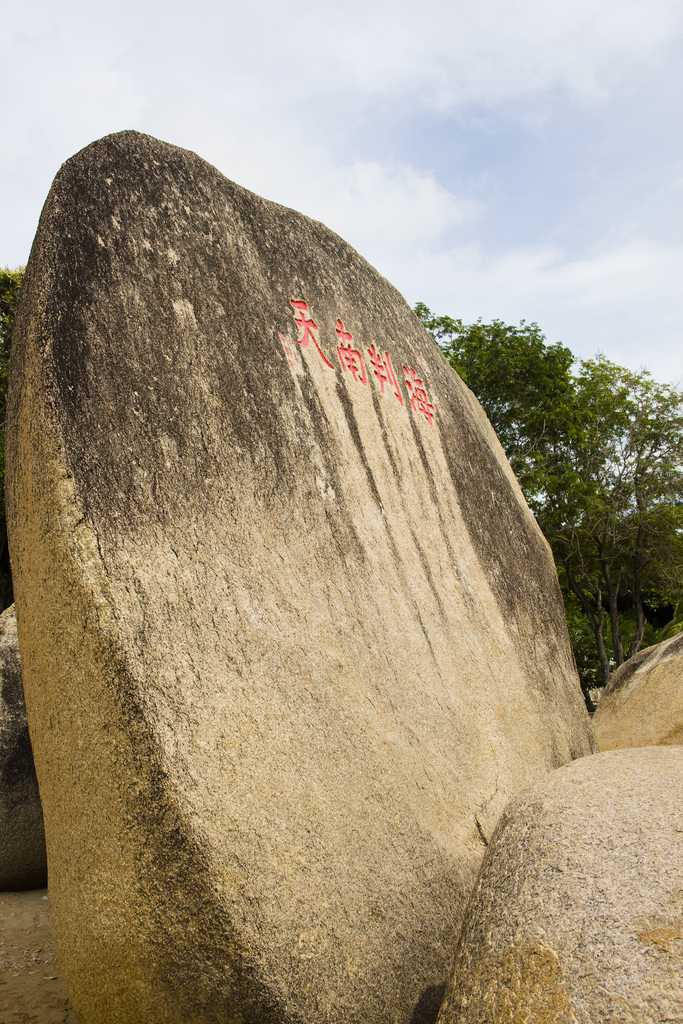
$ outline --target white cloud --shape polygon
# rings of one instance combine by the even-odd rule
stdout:
[[[360,162],[336,168],[328,163],[324,173],[319,173],[300,190],[300,206],[305,206],[308,214],[330,225],[363,253],[381,238],[381,246],[395,254],[408,252],[417,245],[437,240],[446,231],[476,217],[480,204],[457,198],[438,183],[431,172],[426,172],[398,163],[388,166],[375,162]]]
[[[148,95],[175,97],[187,89],[204,92],[204,102],[212,107],[220,96],[249,84],[249,93],[267,105],[286,105],[331,94],[411,94],[415,100],[445,108],[465,102],[498,103],[562,89],[583,100],[599,98],[605,91],[629,84],[634,68],[657,56],[683,29],[683,12],[678,0],[484,0],[421,0],[345,0],[252,0],[251,4],[204,0],[188,10],[186,3],[142,0],[136,4],[123,0],[103,6],[65,0],[57,8],[46,0],[26,0],[3,18],[0,41],[6,61],[21,53],[22,63],[43,42],[41,58],[57,81],[68,68],[81,79],[83,93],[89,92],[90,67],[114,65],[123,83],[143,85]]]
[[[334,41],[341,81],[346,76],[360,88],[384,91],[401,83],[413,89],[418,85],[428,88],[442,108],[464,102],[495,103],[561,88],[583,100],[598,98],[605,90],[623,85],[632,69],[660,51],[682,27],[681,5],[671,0],[570,0],[484,0],[476,5],[466,0],[427,0],[418,6],[410,0],[399,1],[367,3],[362,14],[332,23],[329,4],[317,5],[318,14],[308,22],[308,38],[323,40],[334,25]]]
[[[679,361],[681,309],[675,303],[681,251],[661,241],[669,236],[673,198],[655,151],[637,183],[628,155],[653,145],[630,136],[630,111],[642,100],[657,117],[675,92],[672,47],[680,41],[683,13],[679,0],[511,0],[319,0],[199,0],[191,10],[179,0],[116,0],[104,6],[81,0],[26,0],[9,8],[0,23],[0,69],[4,95],[19,97],[4,107],[0,167],[1,263],[25,261],[41,207],[59,163],[96,137],[130,126],[195,150],[245,187],[321,219],[353,244],[410,297],[464,318],[538,319],[550,335],[575,345],[598,324],[591,350],[615,337],[644,335],[648,315],[659,317],[659,333]],[[547,123],[559,124],[563,145],[584,147],[585,175],[570,204],[551,196],[554,183],[530,161],[527,186],[509,182],[505,150],[513,130],[540,141]],[[617,199],[576,124],[561,120],[566,106],[591,113],[598,148],[612,129],[615,108],[621,118],[616,127],[625,183]],[[475,113],[482,118],[481,136],[490,133],[490,161],[471,172],[489,184],[465,188],[448,153],[456,118],[472,133]],[[521,188],[539,193],[537,224],[523,236],[540,244],[527,246],[497,237],[496,217],[515,204]],[[422,149],[399,144],[428,114],[432,132]],[[594,228],[595,210],[614,201],[614,211]]]
[[[249,134],[248,126],[253,112],[248,104],[226,131],[217,115],[188,104],[166,117],[160,127],[162,136],[170,137],[171,122],[182,123],[185,144],[213,163],[228,177],[270,199],[297,209],[329,226],[363,253],[380,239],[383,247],[395,253],[409,250],[422,243],[431,243],[449,231],[475,219],[482,206],[472,199],[458,197],[438,182],[433,172],[410,166],[399,159],[384,163],[374,160],[338,161],[316,136],[297,124],[282,123],[275,119],[264,119],[260,135]]]
[[[235,27],[235,11],[206,4],[215,31],[229,22],[238,35],[260,35],[264,23],[270,26],[257,62],[255,80],[264,83],[270,95],[273,82],[289,97],[353,92],[395,95],[397,89],[443,109],[463,103],[498,103],[562,89],[584,102],[601,98],[612,89],[630,86],[634,68],[657,56],[683,28],[683,12],[677,0],[492,0],[421,0],[367,0],[363,3],[307,0],[287,4],[261,2],[242,9]],[[252,65],[253,52],[231,53],[231,64],[241,68]]]
[[[636,292],[642,301],[656,300],[671,294],[683,278],[683,246],[664,246],[642,241],[619,246],[587,258],[569,260],[559,247],[540,247],[512,251],[494,259],[484,270],[481,255],[477,261],[477,273],[488,279],[486,287],[502,298],[513,296],[523,299],[540,296],[561,296],[585,306],[629,301]],[[469,275],[475,269],[470,263]]]
[[[603,349],[610,358],[635,368],[647,364],[662,381],[683,377],[683,349],[680,344],[680,325],[683,320],[683,300],[680,283],[683,278],[683,245],[661,245],[644,239],[610,248],[581,259],[570,259],[557,247],[525,248],[492,255],[483,253],[477,245],[438,252],[423,247],[412,260],[395,260],[390,253],[377,253],[375,259],[380,269],[403,290],[411,302],[424,301],[438,314],[446,313],[470,323],[481,316],[486,322],[497,317],[511,324],[523,319],[539,321],[550,341],[563,340],[578,356],[586,358]]]

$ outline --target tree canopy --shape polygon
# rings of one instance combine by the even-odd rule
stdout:
[[[519,327],[507,325],[497,319],[486,325],[480,321],[468,326],[447,316],[434,317],[424,304],[417,303],[415,312],[435,338],[449,362],[481,402],[526,495],[543,490],[546,483],[546,455],[565,439],[562,427],[573,414],[574,391],[571,373],[574,357],[570,350],[560,344],[548,346],[538,324],[521,321]]]
[[[6,406],[8,365],[11,347],[11,339],[18,300],[25,269],[24,267],[18,267],[13,270],[0,268],[0,400],[2,404],[0,410],[0,423],[4,425]]]
[[[468,325],[448,317],[436,317],[420,302],[414,310],[438,342],[445,356],[481,402],[506,452],[531,509],[552,548],[564,593],[568,622],[585,691],[608,682],[611,671],[656,635],[646,617],[656,617],[658,607],[672,605],[683,589],[683,393],[672,386],[655,382],[647,371],[632,372],[602,357],[577,362],[569,349],[560,344],[548,345],[537,323],[513,327],[498,321]],[[592,636],[593,656],[587,651],[587,636]]]

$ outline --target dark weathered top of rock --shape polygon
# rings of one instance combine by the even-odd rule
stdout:
[[[46,819],[56,939],[76,1012],[102,1021],[225,1020],[253,1020],[405,1021],[434,1003],[483,844],[508,796],[531,778],[591,749],[590,729],[578,688],[552,559],[482,411],[398,293],[352,249],[323,225],[248,193],[191,153],[127,131],[91,145],[63,166],[48,197],[32,252],[13,344],[9,448],[10,531],[26,689]]]

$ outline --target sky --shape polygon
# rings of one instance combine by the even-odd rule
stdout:
[[[683,6],[679,0],[343,0],[267,0],[92,2],[73,0],[0,0],[0,80],[3,112],[0,151],[0,266],[26,263],[43,203],[60,164],[85,145],[111,132],[133,128],[194,151],[242,186],[322,221],[346,239],[402,292],[410,304],[423,301],[436,313],[473,321],[538,322],[550,343],[562,341],[581,359],[600,353],[634,370],[645,366],[661,381],[683,382]]]

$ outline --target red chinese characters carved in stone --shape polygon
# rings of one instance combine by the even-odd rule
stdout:
[[[418,355],[417,358],[426,374],[426,381],[431,399],[437,409],[441,408],[432,380],[430,378],[430,369],[426,361],[423,356]]]
[[[429,402],[429,398],[425,387],[423,381],[417,377],[416,371],[411,367],[406,367],[404,364],[403,368],[406,378],[406,383],[409,392],[411,404],[413,409],[424,416],[430,426],[433,424],[435,411],[435,407]]]
[[[334,368],[324,354],[320,346],[316,335],[318,330],[318,325],[312,319],[306,302],[299,300],[290,299],[290,303],[294,310],[294,318],[303,330],[303,335],[298,340],[301,347],[306,348],[311,340],[312,341],[324,363],[330,368]]]
[[[373,367],[373,373],[380,383],[381,393],[385,394],[385,386],[389,385],[393,390],[396,397],[400,404],[403,405],[404,401],[396,378],[388,350],[383,355],[378,351],[374,344],[367,351],[369,359]]]
[[[352,347],[353,338],[351,334],[345,330],[342,320],[337,319],[337,323],[336,332],[339,340],[338,349],[337,349],[343,372],[350,372],[355,380],[363,385],[367,385],[367,378],[362,356],[360,351]]]

